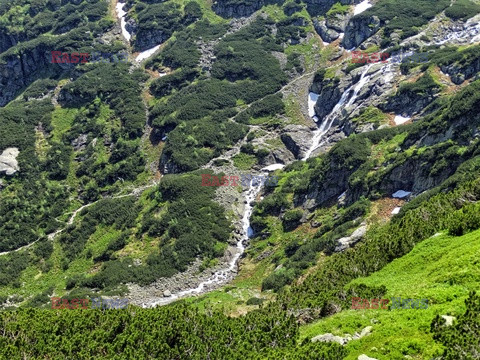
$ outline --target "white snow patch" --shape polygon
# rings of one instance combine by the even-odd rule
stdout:
[[[319,96],[320,95],[312,92],[309,92],[308,99],[308,110],[309,116],[313,118],[316,115],[314,107],[318,99]]]
[[[392,210],[391,214],[392,214],[394,215],[399,213],[401,209],[401,207],[396,207]]]
[[[364,0],[364,1],[356,5],[355,4],[354,11],[354,15],[357,15],[365,11],[371,7],[374,6],[368,2],[370,1],[368,0]]]
[[[160,45],[158,45],[150,49],[144,51],[140,53],[139,54],[136,58],[136,62],[140,62],[147,59],[153,55],[160,47]]]
[[[392,194],[392,197],[397,198],[404,198],[410,195],[411,193],[412,192],[408,192],[403,190],[399,190]]]
[[[396,125],[400,125],[410,120],[412,118],[408,117],[404,117],[399,115],[396,115],[394,119],[394,121]]]
[[[116,8],[117,14],[120,19],[121,25],[122,34],[128,42],[131,38],[131,34],[126,30],[126,25],[125,16],[127,13],[127,12],[123,10],[123,5],[124,7],[125,3],[118,2],[116,6]]]
[[[262,170],[269,171],[273,171],[284,168],[285,166],[284,164],[276,163],[278,164],[273,164],[262,168]]]

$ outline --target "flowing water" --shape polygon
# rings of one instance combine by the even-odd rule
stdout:
[[[319,128],[313,132],[312,146],[308,149],[303,159],[301,160],[306,161],[311,155],[320,145],[322,138],[328,131],[331,127],[335,119],[340,116],[345,104],[348,106],[352,104],[357,100],[358,94],[364,85],[368,82],[369,78],[367,74],[370,69],[372,65],[371,64],[367,66],[363,72],[362,71],[361,77],[357,84],[352,85],[345,90],[340,99],[330,113],[322,122]],[[350,96],[353,90],[353,94],[350,98]]]
[[[253,231],[250,225],[250,219],[253,209],[252,203],[262,188],[262,184],[260,183],[253,184],[252,182],[246,196],[246,202],[242,220],[242,235],[236,246],[236,253],[230,260],[227,267],[214,273],[206,280],[201,282],[197,287],[181,291],[168,297],[158,299],[158,300],[147,303],[143,303],[141,307],[154,307],[158,305],[164,305],[185,297],[188,296],[201,294],[211,289],[212,285],[219,286],[227,283],[235,272],[237,267],[237,262],[245,250],[245,244],[253,235]],[[258,174],[261,176],[265,176],[267,174]]]

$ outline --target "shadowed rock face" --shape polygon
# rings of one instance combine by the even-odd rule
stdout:
[[[0,63],[0,106],[3,106],[16,97],[17,92],[34,80],[33,78],[35,73],[45,67],[50,60],[48,51],[46,51],[40,47],[26,51],[20,55],[11,55],[2,59],[4,63]],[[62,64],[54,64],[57,65],[64,65]]]
[[[343,45],[345,49],[350,49],[355,48],[371,36],[377,32],[380,28],[380,19],[376,16],[365,16],[362,14],[352,18],[347,25],[345,29],[345,33],[343,41]]]
[[[308,127],[301,125],[289,125],[284,128],[285,132],[281,135],[281,139],[287,148],[296,158],[300,158],[308,149],[308,145],[312,136],[310,129]]]
[[[16,45],[18,42],[25,41],[27,37],[23,34],[10,34],[4,33],[1,29],[0,31],[0,53],[1,53]]]
[[[216,14],[223,17],[228,18],[237,17],[245,17],[249,16],[266,4],[261,0],[253,0],[239,1],[225,0],[221,0],[215,2],[212,7]]]
[[[19,154],[19,150],[16,148],[6,148],[0,156],[0,174],[4,173],[7,175],[12,175],[16,173],[19,169],[18,163],[16,159]]]
[[[161,30],[155,29],[141,29],[136,33],[135,42],[135,49],[138,51],[144,51],[152,48],[166,41],[170,36]]]
[[[333,16],[327,16],[327,18],[317,18],[313,20],[314,27],[317,33],[319,34],[323,41],[330,43],[330,42],[334,41],[340,37],[340,33],[344,32],[348,22],[350,15],[348,14],[337,14]]]

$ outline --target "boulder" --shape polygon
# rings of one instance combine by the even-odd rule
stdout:
[[[19,150],[16,148],[6,148],[0,156],[0,174],[4,173],[7,175],[12,175],[19,171],[20,169],[18,165],[17,159],[16,159],[19,154]]]
[[[339,38],[340,34],[340,33],[335,30],[328,27],[327,27],[325,18],[322,20],[314,19],[313,24],[316,31],[320,36],[322,40],[329,43],[334,41]]]
[[[319,335],[311,339],[312,342],[336,342],[342,345],[346,344],[348,341],[342,337],[333,335],[334,334],[328,333],[326,334]]]
[[[441,315],[442,318],[446,320],[445,325],[446,326],[450,326],[454,323],[452,322],[457,318],[453,316],[443,315]]]
[[[334,30],[338,32],[344,32],[348,23],[349,19],[350,18],[348,14],[335,14],[335,15],[327,17],[326,24],[327,27]]]
[[[378,359],[372,358],[364,354],[360,355],[359,354],[358,360],[376,360]]]
[[[338,252],[343,251],[348,248],[355,244],[359,241],[365,236],[367,228],[366,224],[363,224],[358,228],[348,237],[344,237],[337,240],[337,245],[334,252]]]

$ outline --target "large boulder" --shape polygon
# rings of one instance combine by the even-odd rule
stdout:
[[[349,237],[344,237],[338,240],[337,241],[337,245],[334,252],[338,252],[343,251],[352,246],[362,239],[365,236],[367,228],[366,224],[362,224],[362,226],[361,226],[354,231]]]
[[[358,360],[376,360],[378,359],[372,358],[364,354],[360,354],[362,355],[359,355]]]
[[[0,156],[0,174],[4,173],[7,175],[12,175],[19,171],[20,169],[18,165],[17,159],[16,159],[19,154],[19,150],[16,148],[6,148]]]
[[[325,19],[314,19],[313,22],[314,27],[316,31],[320,36],[322,40],[329,43],[334,41],[339,38],[340,34],[339,32],[334,29],[328,27]]]

